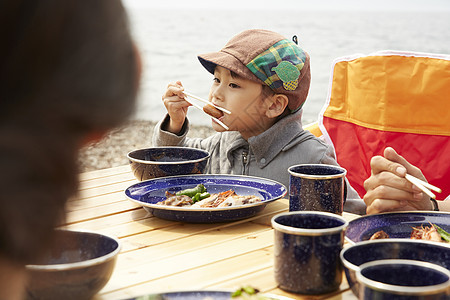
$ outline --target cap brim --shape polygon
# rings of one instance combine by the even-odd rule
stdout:
[[[256,77],[244,64],[232,55],[222,51],[216,52],[199,55],[198,58],[201,64],[205,67],[207,71],[213,74],[216,67],[218,65],[236,73],[239,76],[252,81],[259,83],[264,83]]]

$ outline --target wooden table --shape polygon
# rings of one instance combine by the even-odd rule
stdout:
[[[122,246],[113,275],[108,283],[94,299],[124,299],[150,293],[180,290],[232,290],[248,284],[259,289],[263,292],[282,295],[296,299],[356,299],[350,290],[344,276],[339,291],[329,294],[312,297],[289,293],[277,288],[273,274],[273,231],[270,224],[271,217],[278,213],[289,210],[286,198],[267,205],[265,209],[256,216],[248,219],[229,223],[209,224],[192,224],[169,221],[153,217],[142,208],[128,200],[123,193],[125,189],[136,182],[128,166],[117,167],[80,174],[80,186],[79,195],[68,202],[66,227],[74,230],[79,229],[92,230],[118,237],[122,242]],[[344,217],[350,220],[357,216],[344,213]]]

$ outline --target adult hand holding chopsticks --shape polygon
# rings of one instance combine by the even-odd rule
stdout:
[[[367,213],[369,214],[392,211],[425,210],[433,210],[436,208],[434,202],[430,200],[430,194],[422,191],[417,185],[410,182],[406,177],[411,178],[411,176],[426,182],[426,180],[419,168],[411,164],[391,147],[387,147],[384,152],[384,156],[376,156],[372,158],[371,163],[372,175],[365,181],[364,186],[367,192],[364,198],[367,208]],[[439,203],[438,209],[442,210],[446,209],[450,210],[447,203]]]

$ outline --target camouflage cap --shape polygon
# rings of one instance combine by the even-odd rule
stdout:
[[[218,52],[199,55],[198,58],[203,66],[211,73],[214,73],[214,69],[218,65],[228,69],[242,77],[256,82],[265,84],[271,88],[275,93],[288,95],[289,100],[288,106],[291,111],[296,111],[301,108],[306,99],[309,89],[311,76],[310,73],[310,59],[308,54],[295,43],[287,39],[281,35],[272,31],[257,29],[253,29],[244,31],[234,37]]]

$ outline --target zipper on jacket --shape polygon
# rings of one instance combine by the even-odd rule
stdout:
[[[244,150],[242,153],[243,170],[243,175],[247,175],[247,167],[249,159],[249,155],[248,151]]]

